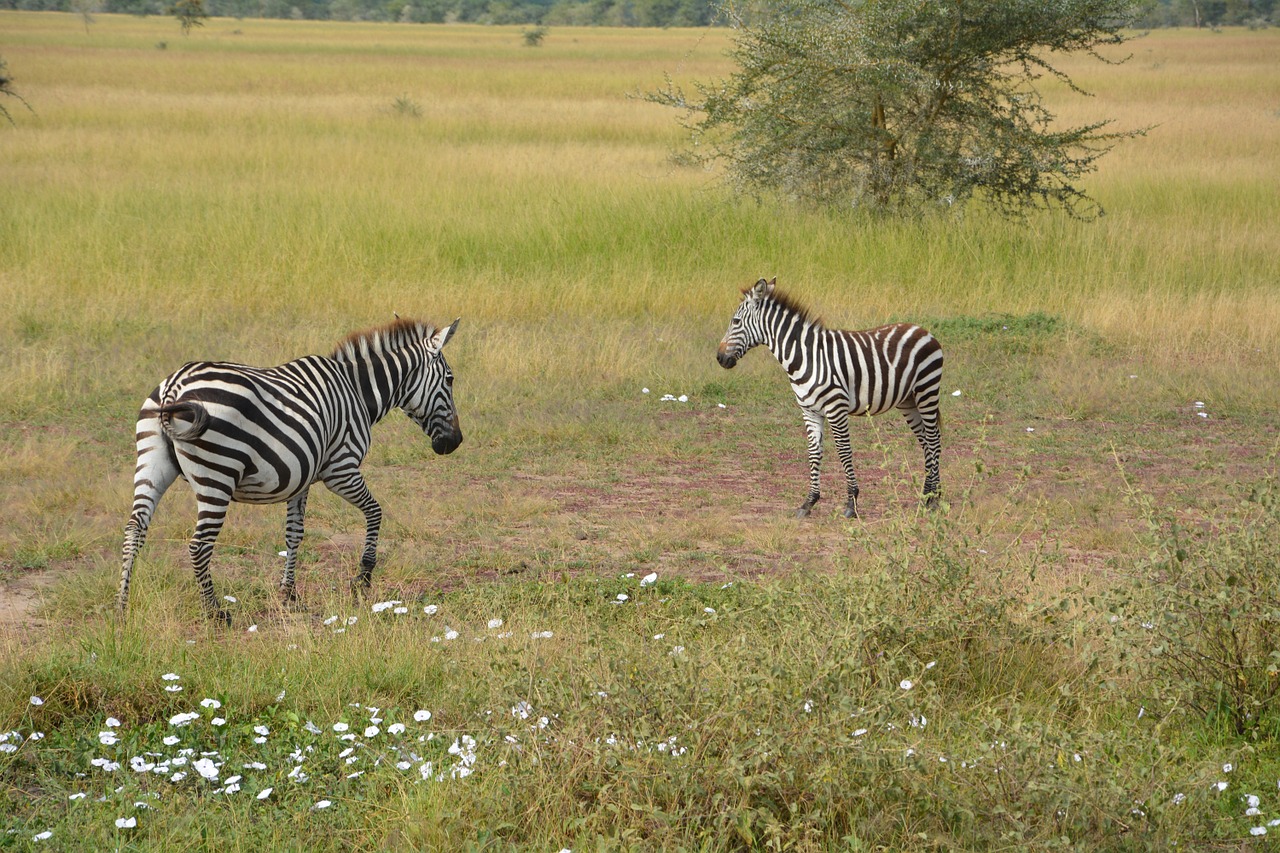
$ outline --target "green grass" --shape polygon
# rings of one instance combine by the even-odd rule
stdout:
[[[725,74],[726,32],[560,29],[534,52],[516,29],[217,20],[185,39],[172,20],[100,15],[87,34],[79,16],[0,12],[1,53],[34,112],[0,129],[0,512],[0,581],[43,605],[16,625],[0,619],[0,731],[12,731],[0,767],[0,849],[50,848],[793,849],[1238,849],[1280,811],[1273,711],[1242,733],[1205,705],[1213,677],[1161,670],[1153,637],[1190,649],[1175,623],[1143,628],[1160,603],[1211,610],[1171,578],[1274,575],[1247,537],[1274,524],[1249,493],[1273,480],[1280,430],[1277,128],[1269,91],[1277,32],[1161,32],[1132,43],[1134,61],[1114,67],[1071,56],[1062,64],[1098,97],[1084,100],[1047,85],[1067,122],[1104,119],[1153,131],[1111,153],[1088,185],[1110,214],[1092,225],[1043,216],[1014,227],[981,211],[900,223],[724,197],[711,174],[677,165],[675,117],[627,93]],[[450,347],[465,444],[439,459],[400,416],[378,427],[365,473],[386,514],[373,600],[356,605],[345,597],[362,531],[358,513],[322,490],[312,496],[298,577],[305,613],[276,605],[284,508],[235,506],[214,558],[216,592],[236,598],[230,631],[204,623],[185,558],[195,505],[181,484],[163,502],[135,575],[129,620],[111,619],[132,471],[136,407],[163,375],[196,357],[269,364],[329,348],[350,330],[388,321],[392,313],[463,324]],[[919,514],[922,459],[905,423],[887,416],[852,427],[865,519],[840,520],[841,477],[829,453],[822,502],[807,523],[789,517],[806,490],[802,424],[780,369],[763,351],[724,372],[713,355],[743,286],[771,274],[834,325],[857,328],[903,318],[929,325],[945,347],[943,514]],[[476,740],[474,774],[448,779],[461,758],[447,749],[465,735]],[[218,782],[199,781],[190,760],[217,750]],[[1234,609],[1255,630],[1266,586]],[[1262,691],[1256,668],[1221,689]],[[130,770],[133,757],[170,763],[168,774]],[[306,784],[287,775],[305,749]],[[119,744],[99,740],[114,715]],[[370,611],[395,599],[409,612]],[[358,742],[336,739],[345,720]]]

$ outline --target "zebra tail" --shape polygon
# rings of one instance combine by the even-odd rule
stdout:
[[[164,431],[174,441],[190,441],[200,437],[210,426],[210,417],[206,408],[198,402],[190,401],[179,401],[162,406],[159,410],[160,422]],[[175,420],[176,415],[180,420]]]

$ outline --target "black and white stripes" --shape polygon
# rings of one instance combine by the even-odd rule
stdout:
[[[853,466],[847,419],[852,415],[875,415],[896,408],[902,411],[924,451],[926,475],[924,485],[926,504],[932,508],[940,495],[940,443],[938,398],[944,357],[940,345],[926,329],[910,324],[898,324],[862,331],[831,330],[775,289],[776,280],[761,280],[747,290],[718,349],[717,359],[724,368],[732,368],[750,348],[765,344],[787,372],[806,424],[810,470],[809,492],[797,515],[804,517],[820,498],[820,471],[824,422],[829,425],[847,477],[848,495],[844,516],[856,517],[859,488]]]
[[[370,586],[382,513],[358,469],[370,445],[371,427],[394,408],[401,408],[431,439],[435,453],[450,454],[463,440],[452,395],[453,375],[441,351],[459,323],[441,329],[404,319],[387,326],[349,336],[330,357],[308,356],[270,369],[218,362],[190,362],[160,384],[143,404],[137,426],[137,460],[133,509],[126,528],[118,602],[120,612],[127,610],[131,570],[159,499],[179,476],[187,479],[197,497],[197,524],[188,548],[205,610],[221,617],[209,572],[211,553],[231,501],[254,503],[287,502],[286,564],[280,590],[285,598],[293,599],[295,570],[309,489],[317,480],[362,511],[367,522],[358,585]]]

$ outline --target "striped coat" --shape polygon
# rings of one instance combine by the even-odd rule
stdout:
[[[276,367],[260,368],[224,362],[190,362],[163,381],[142,404],[136,430],[137,454],[133,508],[126,528],[117,606],[122,615],[127,609],[131,571],[159,499],[178,477],[186,478],[197,498],[197,522],[189,549],[204,608],[212,615],[227,619],[218,606],[209,572],[212,551],[231,502],[286,503],[286,562],[280,592],[288,601],[294,598],[294,577],[309,488],[318,481],[362,511],[366,521],[366,534],[357,583],[363,588],[370,586],[382,510],[368,490],[359,468],[370,446],[372,426],[394,408],[401,408],[431,439],[434,452],[447,455],[463,440],[452,396],[453,374],[441,351],[458,324],[441,329],[406,319],[387,326],[351,335],[329,356],[307,356]]]
[[[743,298],[718,349],[717,358],[722,367],[732,368],[748,349],[765,344],[788,374],[807,429],[810,470],[809,492],[797,515],[805,517],[820,498],[820,471],[824,423],[830,426],[846,476],[848,492],[844,516],[856,518],[859,489],[853,465],[848,429],[849,416],[879,414],[896,408],[903,413],[925,453],[925,505],[933,507],[940,495],[940,417],[938,403],[943,357],[940,343],[923,328],[909,324],[896,324],[863,331],[830,330],[776,289],[776,280],[761,280],[743,292]]]

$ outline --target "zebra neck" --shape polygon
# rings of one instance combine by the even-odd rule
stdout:
[[[816,339],[825,331],[821,325],[798,312],[775,303],[774,309],[765,316],[765,344],[789,375],[793,377],[805,371],[806,353]]]
[[[371,425],[378,422],[394,409],[403,405],[405,398],[404,382],[407,370],[397,359],[383,356],[376,359],[351,362],[347,366]]]

